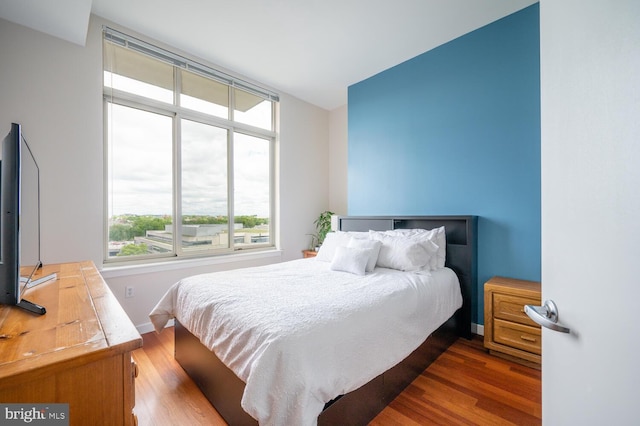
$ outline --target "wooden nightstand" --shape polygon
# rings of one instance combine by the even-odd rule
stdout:
[[[536,282],[500,277],[494,277],[484,284],[484,346],[493,354],[539,369],[541,362],[541,328],[524,313],[524,305],[530,304],[537,306],[541,305],[541,296],[540,283]]]
[[[311,250],[303,250],[303,258],[309,258],[314,257],[317,255],[317,251]]]

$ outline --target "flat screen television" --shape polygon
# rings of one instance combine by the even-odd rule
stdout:
[[[46,312],[45,308],[22,298],[22,293],[41,264],[40,259],[32,266],[30,276],[21,279],[20,246],[21,207],[22,155],[22,145],[24,141],[20,124],[12,123],[10,133],[3,139],[0,151],[0,304],[14,305],[37,314],[42,314]]]

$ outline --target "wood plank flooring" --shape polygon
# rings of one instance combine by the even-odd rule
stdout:
[[[470,341],[460,338],[371,422],[369,426],[455,425],[541,425],[541,376],[540,371],[489,355],[484,349],[479,336]],[[205,425],[210,426],[227,425],[173,358],[173,328],[168,328],[160,334],[148,333],[143,335],[144,345],[132,354],[139,367],[139,375],[136,381],[136,411],[140,426],[152,425],[157,426]]]

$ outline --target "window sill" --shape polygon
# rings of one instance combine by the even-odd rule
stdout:
[[[249,253],[235,253],[227,255],[175,260],[153,263],[129,265],[114,265],[108,264],[102,266],[101,274],[105,279],[117,277],[128,276],[192,268],[205,266],[243,262],[259,259],[272,258],[281,258],[282,254],[282,250],[276,249],[272,250]]]

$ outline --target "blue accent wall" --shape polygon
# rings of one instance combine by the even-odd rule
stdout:
[[[478,282],[472,321],[483,325],[483,283],[496,275],[540,281],[541,272],[541,222],[539,6],[535,4],[349,87],[348,96],[348,207],[350,215],[478,215]]]

